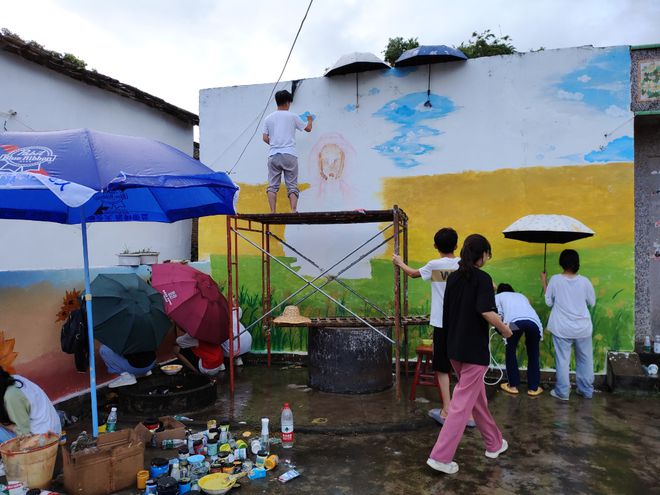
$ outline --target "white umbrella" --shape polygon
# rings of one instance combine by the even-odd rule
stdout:
[[[355,73],[356,81],[356,107],[359,107],[358,98],[358,73],[372,70],[389,69],[389,65],[372,53],[368,52],[354,52],[341,56],[332,67],[328,69],[324,75],[326,77]]]
[[[544,243],[544,273],[546,270],[547,243],[556,243],[561,244],[592,236],[596,233],[581,222],[569,216],[552,214],[537,214],[535,215],[527,215],[517,220],[509,226],[503,232],[505,238],[513,239],[533,243]]]

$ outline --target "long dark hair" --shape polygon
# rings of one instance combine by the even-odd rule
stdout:
[[[469,278],[475,269],[475,263],[482,257],[484,253],[492,254],[490,242],[485,237],[479,234],[472,234],[465,238],[463,246],[460,253],[460,258],[458,272]]]
[[[12,385],[16,385],[20,388],[23,384],[18,380],[14,379],[14,377],[6,371],[0,366],[0,422],[5,423],[11,422],[4,405],[4,396],[7,389],[9,387]]]

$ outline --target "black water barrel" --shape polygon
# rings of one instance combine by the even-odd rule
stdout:
[[[346,328],[326,327],[310,327],[308,334],[308,360],[309,386],[325,392],[355,394],[379,392],[392,386],[393,379],[392,370],[392,344],[369,327]],[[391,329],[378,328],[383,333],[391,337]]]

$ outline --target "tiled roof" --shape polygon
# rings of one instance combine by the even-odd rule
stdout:
[[[112,78],[94,71],[88,70],[72,61],[68,60],[58,53],[46,49],[34,42],[27,42],[16,36],[5,31],[0,34],[0,49],[11,53],[72,78],[144,104],[173,116],[189,125],[199,125],[198,115],[171,104],[159,98]]]

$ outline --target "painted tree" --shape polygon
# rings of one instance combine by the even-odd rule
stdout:
[[[397,37],[393,38],[389,38],[386,49],[383,51],[384,55],[384,59],[389,65],[393,66],[395,62],[404,51],[418,47],[419,43],[417,38],[410,38],[406,40],[402,37]]]
[[[512,39],[507,35],[498,37],[488,29],[481,33],[473,32],[469,41],[462,43],[458,48],[469,58],[475,58],[499,55],[506,55],[516,53],[515,46],[511,43]]]

